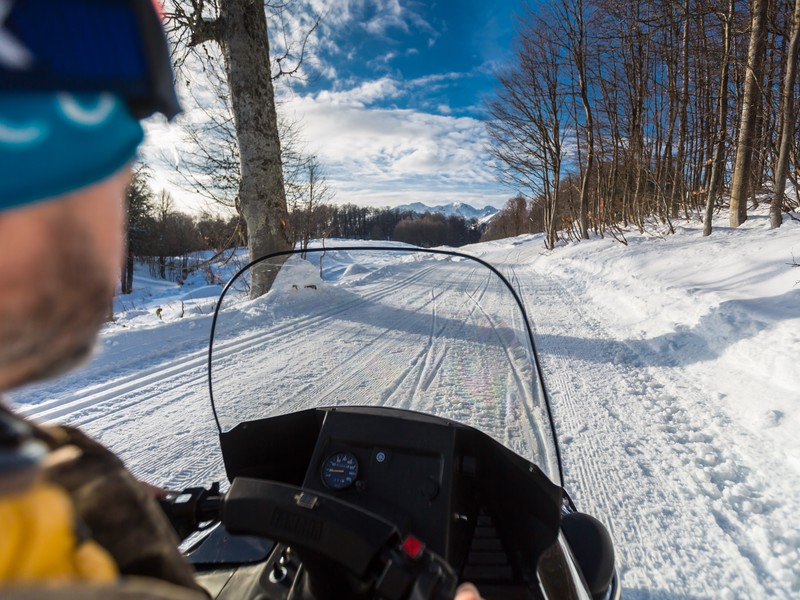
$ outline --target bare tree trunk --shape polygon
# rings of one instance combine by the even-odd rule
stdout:
[[[581,180],[578,213],[579,238],[588,239],[588,217],[590,185],[595,161],[595,150],[593,114],[589,96],[589,85],[587,73],[588,36],[586,20],[587,14],[583,0],[563,0],[559,3],[553,3],[557,18],[557,24],[565,42],[570,59],[577,75],[578,93],[580,97],[585,119],[584,123],[587,146],[587,152],[585,169],[581,159],[580,132],[580,120],[575,107],[574,117],[578,146],[578,162],[581,168]],[[570,75],[570,80],[574,84],[575,75]],[[574,91],[572,95],[574,104],[575,98]]]
[[[121,294],[130,294],[133,290],[133,282],[134,260],[133,254],[129,250],[126,254],[125,264],[123,270],[121,290]]]
[[[747,204],[750,192],[752,175],[751,170],[754,147],[756,143],[756,131],[764,67],[768,0],[752,0],[751,5],[752,20],[741,120],[741,125],[737,142],[735,163],[731,190],[730,211],[730,223],[732,227],[739,227],[747,218]]]
[[[663,215],[669,214],[669,207],[675,204],[675,197],[677,186],[676,180],[680,171],[679,165],[680,161],[676,164],[676,160],[673,154],[675,147],[674,139],[676,120],[680,109],[681,101],[677,83],[678,73],[678,60],[675,54],[680,46],[675,42],[673,27],[665,28],[664,34],[670,36],[664,45],[668,48],[674,48],[673,52],[668,52],[666,57],[667,81],[668,113],[667,121],[668,125],[666,138],[663,149],[663,156],[656,181],[666,186],[666,182],[671,178],[670,191],[670,199]],[[680,151],[684,142],[680,141],[678,145]],[[671,10],[671,3],[667,6]],[[656,119],[657,123],[661,119]]]
[[[220,2],[221,40],[239,146],[241,169],[241,179],[239,187],[239,201],[248,232],[248,247],[252,261],[272,252],[288,250],[286,201],[280,154],[280,146],[269,57],[266,17],[262,0],[225,0]],[[257,297],[268,291],[278,272],[274,265],[263,263],[263,268],[253,270],[251,297]]]
[[[678,215],[678,196],[685,202],[685,184],[687,175],[686,166],[688,122],[689,88],[689,16],[688,5],[683,7],[684,13],[684,19],[682,33],[681,89],[679,114],[680,124],[679,130],[678,153],[671,192],[668,216],[675,219]]]
[[[733,20],[735,8],[735,0],[729,0],[728,13],[724,20],[724,36],[725,36],[723,61],[720,82],[719,105],[717,127],[717,136],[713,159],[707,199],[703,235],[707,236],[711,234],[713,213],[718,190],[721,186],[725,160],[725,145],[727,132],[728,108],[728,87],[729,71],[733,32]]]
[[[701,64],[696,65],[697,77],[703,90],[699,101],[700,111],[699,121],[696,125],[699,129],[698,143],[700,147],[701,159],[695,166],[696,172],[696,184],[693,188],[694,210],[697,214],[705,204],[707,199],[706,195],[710,185],[717,130],[717,100],[712,91],[716,65],[710,60],[703,60]],[[700,51],[699,56],[710,56],[709,43],[709,36],[703,36],[700,45]],[[709,26],[706,22],[706,15],[699,15],[698,27],[702,31],[706,31]],[[725,39],[725,33],[723,28],[719,39],[724,43]]]
[[[786,69],[781,98],[781,114],[783,125],[781,134],[779,155],[775,170],[774,193],[770,209],[770,228],[780,227],[782,223],[782,214],[789,158],[790,146],[793,136],[793,126],[795,118],[793,107],[793,93],[797,72],[798,50],[800,46],[800,0],[795,0],[790,43],[786,59]]]
[[[580,192],[580,207],[579,211],[580,237],[589,240],[588,227],[589,186],[592,177],[595,158],[594,122],[588,87],[586,58],[587,52],[587,36],[583,4],[581,0],[577,0],[575,14],[578,20],[579,37],[577,41],[578,45],[574,54],[578,75],[580,95],[585,115],[587,150],[586,165],[583,175]]]

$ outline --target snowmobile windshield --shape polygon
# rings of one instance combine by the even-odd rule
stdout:
[[[528,319],[512,288],[500,274],[478,260],[457,253],[423,251],[403,247],[311,249],[306,252],[272,257],[244,268],[227,286],[217,307],[209,356],[209,384],[220,433],[229,431],[241,423],[311,408],[338,406],[381,406],[411,410],[459,422],[488,434],[518,454],[538,465],[554,482],[560,483],[557,449],[548,408],[540,379]],[[270,291],[259,296],[257,290],[274,277]]]

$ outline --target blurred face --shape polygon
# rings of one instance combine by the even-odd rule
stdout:
[[[85,359],[91,351],[99,328],[108,316],[122,260],[124,205],[125,190],[130,178],[127,168],[104,181],[65,196],[0,213],[0,390],[8,389],[65,371]]]

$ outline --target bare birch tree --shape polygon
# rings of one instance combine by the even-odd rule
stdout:
[[[751,0],[751,28],[739,133],[736,148],[735,161],[731,188],[730,211],[730,226],[737,227],[747,219],[747,206],[752,186],[752,176],[751,169],[757,134],[756,129],[763,83],[765,52],[768,0]]]
[[[729,74],[733,37],[733,22],[735,11],[735,0],[728,0],[728,9],[726,14],[720,16],[723,25],[724,47],[721,67],[716,124],[716,134],[706,204],[703,236],[709,236],[712,231],[712,220],[718,192],[722,185],[725,157],[725,149],[728,127],[728,96]]]
[[[800,0],[795,0],[794,5],[790,41],[786,56],[786,70],[781,95],[781,116],[783,125],[780,137],[779,154],[775,168],[774,183],[774,191],[770,211],[770,224],[771,228],[781,227],[787,173],[788,169],[790,148],[794,134],[795,115],[794,110],[794,90],[797,73],[798,51],[800,44]]]
[[[239,209],[246,224],[248,244],[251,259],[290,248],[287,233],[288,219],[273,78],[297,69],[303,58],[305,47],[293,65],[285,68],[284,60],[291,58],[288,53],[277,59],[279,72],[275,76],[272,70],[265,8],[263,0],[175,0],[173,11],[168,15],[176,33],[189,49],[208,42],[217,43],[222,53],[238,145],[240,174],[237,198]],[[277,273],[273,264],[252,270],[251,296],[256,297],[268,291]]]

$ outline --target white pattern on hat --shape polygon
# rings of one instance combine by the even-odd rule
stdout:
[[[25,146],[34,144],[45,137],[47,130],[47,125],[32,123],[19,125],[0,120],[0,144],[4,145]]]
[[[96,106],[88,108],[81,104],[72,94],[64,93],[58,93],[57,100],[61,113],[69,120],[78,125],[82,125],[88,127],[92,127],[100,125],[107,121],[109,117],[117,106],[117,99],[112,95],[107,93],[101,94],[98,97]]]

